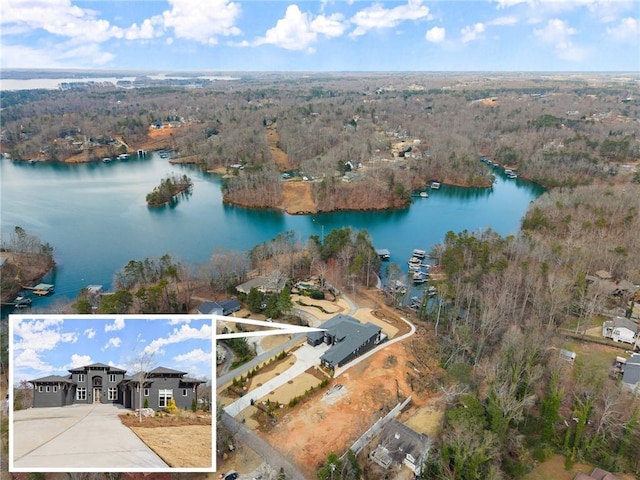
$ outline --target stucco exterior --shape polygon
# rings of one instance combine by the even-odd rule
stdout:
[[[173,398],[179,409],[190,409],[194,399],[197,403],[197,386],[205,381],[185,377],[187,373],[163,367],[159,367],[148,372],[127,376],[125,370],[99,363],[89,365],[69,370],[69,376],[49,376],[29,381],[34,385],[33,407],[57,407],[75,404],[104,403],[114,403],[121,404],[128,408],[136,409],[145,406],[145,398],[149,408],[156,410],[166,407],[169,399]]]

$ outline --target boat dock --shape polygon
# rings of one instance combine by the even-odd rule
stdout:
[[[389,260],[391,255],[389,250],[387,249],[376,249],[375,251],[378,256],[381,260]]]
[[[29,290],[33,292],[33,294],[40,296],[45,296],[51,293],[53,293],[54,289],[54,285],[50,284],[40,283],[33,287],[27,286],[21,286],[25,290]]]

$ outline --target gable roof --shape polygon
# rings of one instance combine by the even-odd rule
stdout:
[[[379,444],[384,447],[388,456],[396,463],[402,464],[405,458],[409,455],[413,458],[413,463],[419,465],[423,463],[432,443],[430,439],[425,435],[417,432],[396,420],[392,418],[383,428],[380,437]]]
[[[631,320],[624,317],[617,316],[610,320],[604,322],[604,326],[610,328],[626,328],[630,330],[635,333],[638,333],[639,329],[638,324]]]

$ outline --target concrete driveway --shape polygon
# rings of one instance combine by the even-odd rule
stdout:
[[[323,343],[315,347],[305,343],[293,353],[296,358],[295,364],[277,376],[266,382],[261,386],[254,389],[234,402],[224,408],[225,412],[233,417],[249,406],[252,399],[256,401],[291,380],[305,372],[307,369],[320,363],[320,357],[329,349],[329,345]]]
[[[73,405],[62,407],[36,408],[14,412],[12,427],[13,469],[32,469],[65,468],[74,469],[87,467],[104,469],[106,471],[119,469],[146,470],[153,468],[169,468],[167,464],[148,447],[127,427],[120,422],[118,415],[130,411],[119,405],[94,404],[90,405]]]

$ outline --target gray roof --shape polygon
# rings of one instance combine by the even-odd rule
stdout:
[[[198,312],[202,314],[211,314],[215,311],[221,311],[223,315],[237,311],[241,309],[242,307],[241,303],[236,299],[229,298],[229,299],[222,300],[217,302],[213,301],[206,301],[201,304],[198,308]]]
[[[188,377],[183,377],[179,380],[183,383],[206,383],[206,381],[192,378]]]
[[[260,276],[247,281],[237,286],[236,289],[240,292],[248,294],[252,288],[269,292],[280,292],[284,287],[286,283],[286,279],[282,277],[274,277]]]
[[[148,374],[152,376],[157,376],[169,374],[173,374],[186,375],[187,372],[184,372],[164,367],[158,367],[148,372],[150,373]]]
[[[70,372],[83,372],[89,369],[106,369],[111,372],[127,372],[125,370],[115,367],[102,363],[96,363],[88,365],[67,370]]]
[[[623,327],[628,329],[634,332],[634,333],[638,333],[639,329],[638,324],[631,320],[624,317],[617,316],[610,320],[604,322],[604,326],[614,328]]]
[[[383,428],[380,437],[380,444],[386,447],[388,455],[396,462],[401,464],[407,454],[411,455],[417,464],[421,465],[424,458],[428,452],[432,441],[426,435],[418,433],[407,426],[392,418]]]
[[[39,383],[67,383],[74,384],[74,382],[70,380],[67,376],[63,376],[51,375],[50,376],[42,377],[37,379],[31,380],[29,382],[34,384]]]
[[[352,317],[343,314],[339,314],[322,324],[319,328],[327,330],[329,334],[335,337],[338,342],[331,347],[320,358],[334,365],[338,365],[348,356],[364,343],[372,337],[380,334],[381,328],[371,323],[362,324]],[[309,333],[310,338],[319,338]],[[319,333],[324,337],[324,332],[312,332]]]
[[[633,387],[640,382],[640,354],[634,354],[629,360],[628,358],[626,363],[623,368],[623,374],[622,381],[627,384]]]

